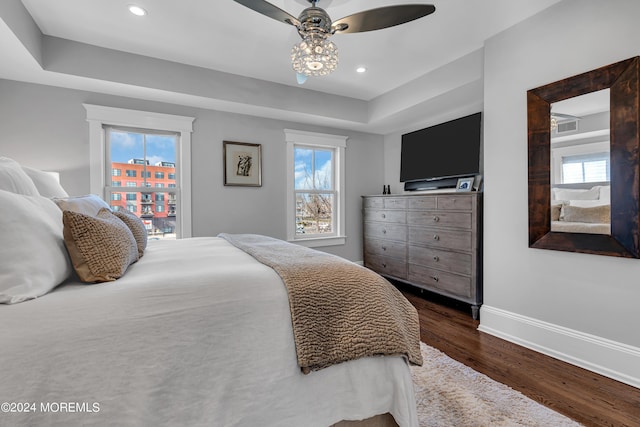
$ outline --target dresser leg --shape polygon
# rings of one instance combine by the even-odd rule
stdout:
[[[473,305],[471,306],[472,312],[472,317],[474,320],[478,320],[479,318],[479,306],[477,305]]]

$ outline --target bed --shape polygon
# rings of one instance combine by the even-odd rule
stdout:
[[[355,425],[418,426],[408,355],[404,354],[377,354],[302,371],[293,327],[290,294],[277,271],[237,246],[230,236],[148,241],[143,256],[131,263],[117,280],[91,284],[81,282],[75,260],[63,260],[69,276],[39,297],[7,302],[5,282],[5,304],[0,304],[1,339],[0,365],[3,369],[0,402],[4,402],[0,419],[2,425],[120,425],[311,426],[352,425],[344,420],[364,420]],[[42,265],[49,265],[53,248],[44,253],[35,246],[60,245],[60,234],[49,229],[59,227],[47,220],[39,222],[29,217],[28,210],[46,210],[56,216],[42,188],[38,195],[20,194],[15,185],[0,192],[0,224],[7,239],[0,254],[13,264],[30,265],[31,277],[37,277]],[[0,269],[0,278],[5,281],[12,272],[6,262]],[[54,280],[65,275],[51,266],[47,270]],[[36,242],[30,253],[20,253],[21,247],[30,245],[30,239]],[[404,306],[393,306],[393,310],[405,310]]]
[[[571,184],[552,188],[551,225],[551,231],[558,232],[597,234],[611,235],[611,226],[610,185]]]

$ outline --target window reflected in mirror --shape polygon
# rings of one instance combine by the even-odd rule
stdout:
[[[551,104],[551,159],[550,171],[551,193],[551,231],[562,232],[601,234],[611,235],[610,167],[610,89],[605,89],[570,98]]]

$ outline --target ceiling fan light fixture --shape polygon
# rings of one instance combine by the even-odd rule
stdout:
[[[324,76],[329,74],[337,68],[338,62],[338,50],[336,45],[325,37],[316,35],[306,35],[300,42],[293,46],[291,53],[292,67],[298,73],[308,76]]]

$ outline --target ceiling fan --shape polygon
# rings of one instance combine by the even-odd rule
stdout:
[[[294,46],[291,53],[292,65],[298,76],[298,82],[303,83],[307,76],[321,76],[329,74],[337,68],[338,60],[336,44],[328,40],[330,36],[336,33],[351,33],[371,31],[390,27],[409,22],[433,13],[436,7],[429,4],[413,4],[386,6],[357,13],[332,21],[325,10],[317,6],[318,0],[306,0],[312,5],[302,11],[298,18],[293,16],[274,5],[264,0],[233,0],[266,16],[295,27],[303,40]]]

